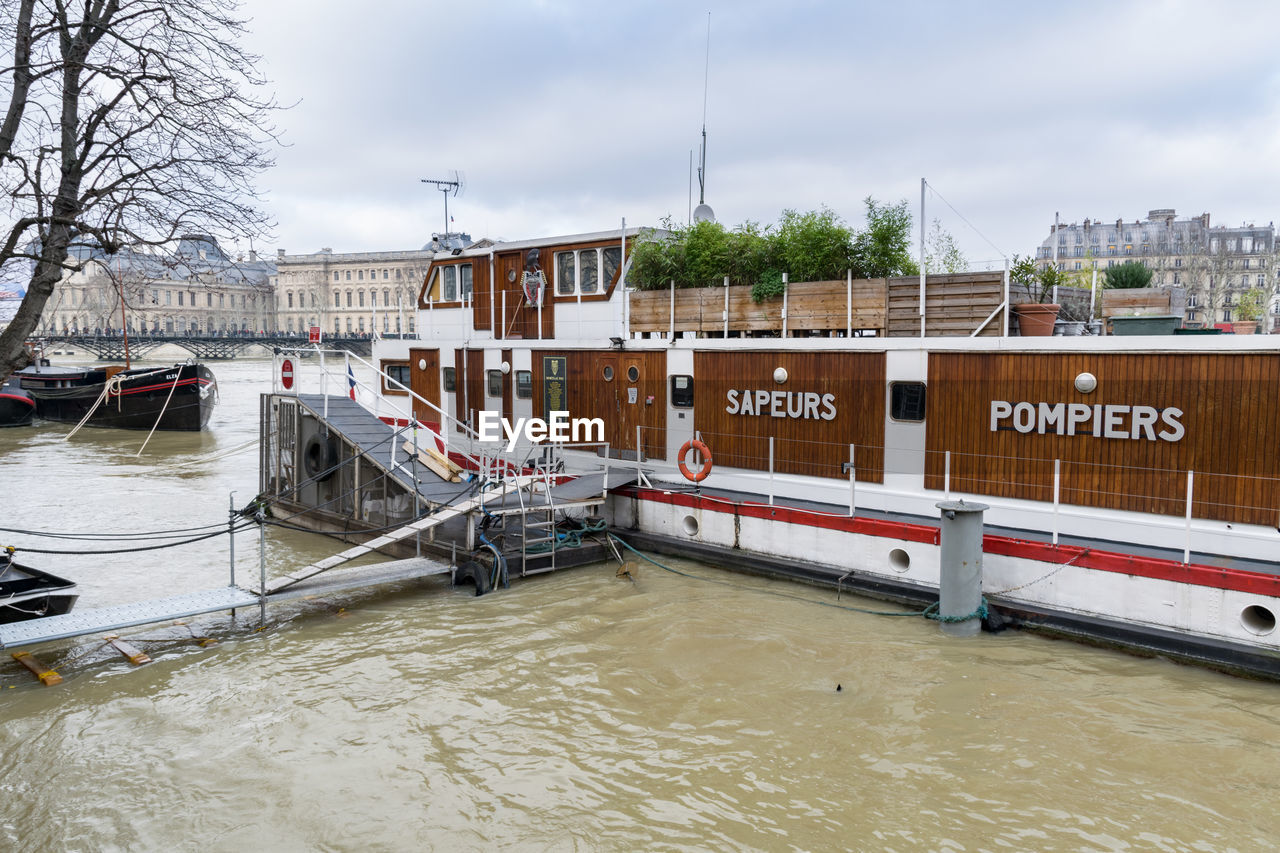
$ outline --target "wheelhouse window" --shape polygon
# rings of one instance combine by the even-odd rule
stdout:
[[[470,296],[472,292],[473,272],[471,264],[455,264],[437,268],[432,274],[428,292],[436,301],[451,302]]]
[[[443,370],[443,379],[444,391],[450,393],[456,393],[456,369],[453,367],[445,367]]]
[[[532,399],[532,372],[528,370],[518,370],[515,374],[515,389],[517,398],[524,399]]]
[[[555,255],[556,294],[560,296],[593,295],[603,292],[616,276],[621,260],[621,249],[618,245],[609,247],[560,252]]]
[[[502,371],[498,370],[486,370],[487,386],[487,395],[493,397],[501,397],[503,393]]]

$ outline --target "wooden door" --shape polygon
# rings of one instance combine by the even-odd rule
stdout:
[[[439,351],[435,349],[410,349],[410,389],[417,395],[437,407],[441,406]],[[439,431],[442,418],[440,412],[423,403],[415,397],[412,402],[412,411],[417,420]]]
[[[465,385],[466,407],[468,418],[468,423],[475,429],[478,425],[478,417],[477,412],[486,409],[485,396],[485,389],[484,350],[466,350],[466,381]]]
[[[459,422],[467,423],[466,381],[466,349],[455,349],[454,360],[454,399],[455,417]]]

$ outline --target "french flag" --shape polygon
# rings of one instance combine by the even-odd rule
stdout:
[[[356,381],[350,364],[347,364],[348,370],[349,397],[352,401],[356,401]]]

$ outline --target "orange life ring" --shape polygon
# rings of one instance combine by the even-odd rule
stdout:
[[[702,482],[710,473],[713,466],[712,456],[707,446],[701,441],[696,438],[687,442],[680,448],[678,467],[684,477],[693,482]],[[702,467],[695,475],[685,463],[686,456],[691,449],[700,452],[703,457]]]

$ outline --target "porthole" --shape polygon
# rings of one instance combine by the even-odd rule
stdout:
[[[607,365],[603,367],[602,375],[605,381],[613,381],[614,372],[612,366]]]
[[[1259,605],[1249,605],[1241,613],[1241,621],[1246,630],[1257,635],[1269,635],[1276,629],[1276,616],[1269,608]]]
[[[905,550],[899,548],[891,550],[889,557],[889,561],[890,565],[893,570],[901,573],[907,571],[910,565],[910,558],[908,554]]]
[[[699,524],[696,518],[692,515],[684,516],[683,523],[683,528],[685,533],[689,536],[696,536],[699,531]]]
[[[639,377],[639,371],[637,366],[633,365],[628,367],[627,373],[627,377],[630,382],[636,382]]]

